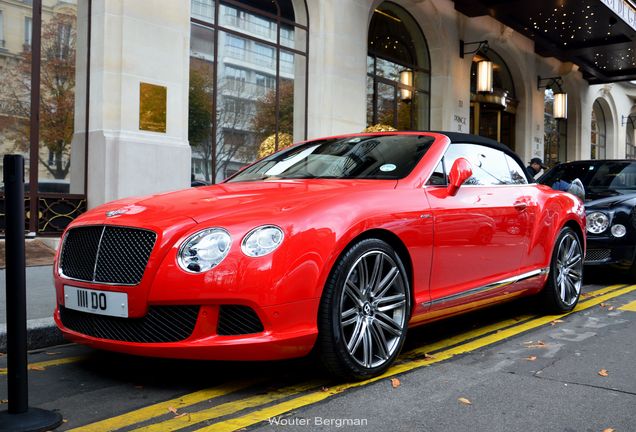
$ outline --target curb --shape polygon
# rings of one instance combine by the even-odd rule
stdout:
[[[48,347],[65,343],[65,339],[63,338],[62,334],[55,324],[53,318],[32,319],[27,321],[27,349],[31,350]],[[6,324],[0,324],[0,353],[6,353],[7,349],[7,337]]]

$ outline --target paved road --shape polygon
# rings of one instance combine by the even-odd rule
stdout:
[[[636,430],[636,285],[587,284],[582,301],[574,313],[564,316],[539,317],[530,301],[517,302],[411,331],[401,360],[384,377],[361,383],[338,383],[319,372],[313,359],[262,363],[197,362],[140,358],[99,352],[75,345],[62,346],[30,353],[30,405],[59,410],[67,421],[59,430],[85,431],[128,430],[160,431],[184,429],[217,431],[243,429],[287,431],[355,430],[374,431],[602,431],[609,427],[619,432]],[[0,395],[6,395],[6,375],[0,376]],[[391,379],[397,378],[400,385],[394,388]]]

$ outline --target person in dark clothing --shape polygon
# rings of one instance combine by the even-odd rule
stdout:
[[[542,170],[540,169],[545,169],[547,168],[543,163],[541,158],[535,157],[534,159],[533,157],[526,168],[526,170],[529,176],[533,178]]]

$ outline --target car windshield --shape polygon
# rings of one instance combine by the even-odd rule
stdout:
[[[226,181],[233,182],[254,181],[272,179],[306,179],[319,178],[342,179],[399,179],[408,175],[421,159],[434,141],[434,137],[423,135],[399,135],[354,136],[309,142],[298,145],[274,154],[259,161],[241,171]]]
[[[597,199],[631,193],[636,193],[636,162],[622,161],[592,161],[583,163],[570,163],[558,165],[539,179],[540,183],[550,186],[552,186],[560,181],[571,182],[576,178],[580,179],[584,186],[587,200]]]

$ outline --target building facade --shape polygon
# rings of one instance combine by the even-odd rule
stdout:
[[[551,165],[566,160],[636,157],[634,122],[636,111],[636,51],[635,7],[627,0],[507,2],[448,0],[222,0],[42,0],[21,0],[0,0],[0,153],[22,152],[28,162],[28,232],[55,235],[81,211],[114,199],[189,187],[193,181],[215,184],[265,154],[304,139],[361,131],[368,127],[468,132],[491,137],[511,147],[526,161],[538,156]],[[479,86],[480,66],[490,61],[493,79],[485,91]],[[567,116],[556,115],[560,92],[567,94]],[[33,105],[33,85],[39,78],[39,107]],[[40,77],[34,76],[29,66],[36,65]],[[32,53],[36,36],[39,54]],[[33,122],[33,112],[39,112],[39,122]]]

